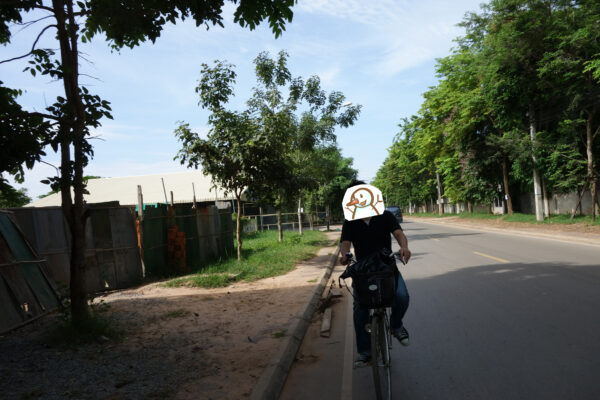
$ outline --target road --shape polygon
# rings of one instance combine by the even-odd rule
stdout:
[[[411,297],[411,304],[404,322],[411,335],[411,345],[405,348],[396,343],[392,349],[394,399],[600,399],[600,246],[587,245],[413,222],[403,224],[413,256],[410,263],[402,269]],[[317,320],[309,329],[282,393],[281,399],[369,399],[374,397],[370,368],[351,369],[355,354],[351,315],[351,297],[347,294],[334,307],[331,338],[319,338]],[[342,270],[337,267],[334,277]]]

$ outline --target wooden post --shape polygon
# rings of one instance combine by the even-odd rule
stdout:
[[[141,185],[137,185],[138,203],[138,214],[140,221],[143,220],[143,198],[142,189]]]
[[[259,207],[259,212],[261,228],[261,232],[264,231],[264,223],[262,207]]]
[[[167,194],[166,195],[166,190],[164,182],[164,180],[162,177],[161,180],[163,188],[164,195],[165,199],[165,203],[168,203]]]
[[[137,227],[138,238],[138,242],[140,255],[142,270],[142,278],[146,278],[146,274],[144,258],[144,254],[143,247],[144,249],[143,232],[143,196],[142,189],[141,185],[137,185],[138,201],[138,214],[139,220],[138,218],[136,229]]]
[[[193,197],[193,208],[195,209],[197,208],[196,201],[195,187],[193,182],[192,181]]]

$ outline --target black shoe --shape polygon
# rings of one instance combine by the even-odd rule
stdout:
[[[396,329],[392,331],[392,335],[404,346],[408,346],[409,344],[409,335],[407,330],[403,327],[402,328]]]
[[[354,368],[359,368],[364,367],[370,364],[371,359],[371,355],[369,354],[359,354],[357,358],[354,363]]]

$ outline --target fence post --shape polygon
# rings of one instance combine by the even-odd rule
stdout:
[[[146,278],[146,274],[144,258],[144,251],[143,228],[143,196],[142,189],[141,185],[137,185],[138,199],[138,220],[136,225],[138,237],[138,244],[142,269],[142,278]]]

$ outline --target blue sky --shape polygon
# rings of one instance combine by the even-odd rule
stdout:
[[[435,59],[449,54],[455,38],[463,33],[457,25],[467,11],[479,11],[480,0],[365,1],[359,0],[305,0],[294,6],[294,20],[277,40],[265,24],[252,32],[232,23],[233,6],[228,3],[225,13],[225,29],[196,27],[191,21],[167,27],[155,44],[148,43],[132,50],[113,52],[100,37],[80,47],[88,61],[81,61],[82,72],[93,77],[82,77],[82,83],[111,103],[114,120],[104,120],[103,126],[94,133],[94,157],[84,174],[111,177],[173,172],[186,170],[173,159],[181,145],[172,134],[178,121],[188,122],[197,132],[206,133],[208,113],[197,106],[198,100],[194,91],[202,64],[218,59],[235,64],[238,75],[235,98],[230,103],[231,108],[243,109],[255,81],[252,60],[263,50],[274,55],[282,49],[290,54],[288,65],[294,76],[320,76],[325,91],[340,90],[352,103],[363,105],[362,113],[354,127],[337,130],[338,142],[345,157],[352,157],[361,179],[372,179],[386,156],[401,119],[417,112],[422,101],[422,93],[436,83],[434,71]],[[6,86],[26,90],[20,101],[27,109],[43,110],[62,90],[61,84],[44,77],[34,77],[21,72],[27,61],[0,64],[0,78]],[[50,189],[39,180],[56,174],[51,166],[40,164],[27,173],[24,185],[33,199]],[[37,33],[37,26],[17,33],[9,46],[0,50],[2,60],[26,53]],[[58,166],[60,157],[49,149],[45,162]],[[56,47],[49,32],[41,42],[41,47]]]

